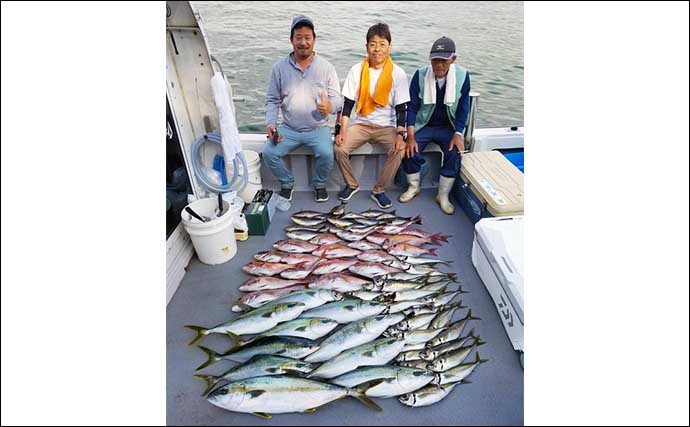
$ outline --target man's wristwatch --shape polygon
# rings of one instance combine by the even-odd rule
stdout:
[[[407,132],[405,131],[397,131],[397,135],[403,136],[402,137],[405,142],[407,139]]]

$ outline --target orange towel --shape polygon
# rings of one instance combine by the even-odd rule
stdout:
[[[362,69],[360,79],[360,83],[357,106],[356,112],[361,115],[367,115],[371,113],[375,110],[375,106],[385,106],[388,102],[393,83],[393,61],[389,56],[385,62],[380,76],[376,85],[373,97],[370,94],[369,65],[368,58],[363,61]]]

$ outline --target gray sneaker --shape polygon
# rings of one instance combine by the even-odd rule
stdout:
[[[292,199],[293,188],[281,188],[279,195],[280,196],[289,201],[293,200]]]
[[[380,208],[384,209],[388,208],[392,206],[392,202],[391,201],[385,194],[386,193],[374,193],[372,192],[370,198],[375,201]]]
[[[355,188],[352,188],[346,185],[344,189],[339,193],[338,198],[343,201],[347,201],[351,199],[353,195],[359,192],[359,187]]]
[[[318,202],[323,202],[328,201],[329,197],[328,193],[325,189],[321,188],[317,188],[316,190],[315,188],[315,201]]]

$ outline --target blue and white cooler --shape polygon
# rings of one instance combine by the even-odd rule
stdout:
[[[454,193],[459,205],[469,218],[475,223],[482,218],[523,215],[524,206],[524,174],[499,151],[482,151],[463,154],[460,173],[455,186]]]
[[[521,362],[524,349],[523,251],[523,216],[486,218],[480,220],[475,226],[474,238],[471,257],[472,262],[485,286],[493,300],[505,329],[514,349],[521,352]]]

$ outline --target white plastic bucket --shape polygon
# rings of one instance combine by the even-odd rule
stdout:
[[[183,224],[192,241],[198,257],[201,262],[211,265],[221,264],[233,258],[237,251],[233,222],[235,217],[229,209],[229,204],[224,200],[223,215],[217,218],[218,204],[217,198],[208,198],[192,202],[188,206],[200,216],[211,218],[209,222],[202,222],[195,218],[184,209],[181,214]]]
[[[245,158],[247,166],[248,180],[247,184],[244,190],[238,193],[238,196],[247,203],[250,203],[253,199],[257,191],[259,191],[262,187],[262,182],[260,170],[261,166],[261,161],[258,153],[250,150],[243,150],[242,153]],[[230,164],[226,173],[229,180],[232,176],[233,171],[232,164]],[[245,173],[244,169],[240,164],[238,174],[240,177]]]

